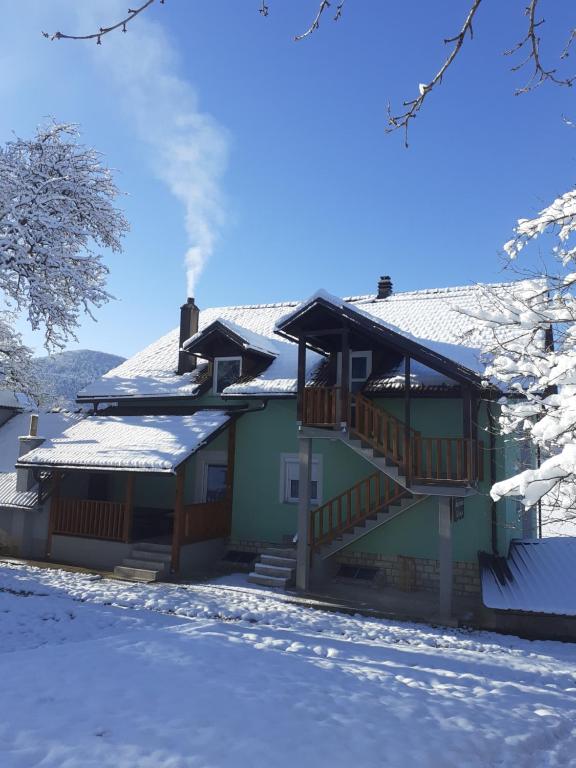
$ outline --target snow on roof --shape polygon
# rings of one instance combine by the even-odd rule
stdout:
[[[269,356],[275,357],[279,354],[276,348],[276,340],[273,340],[268,337],[245,328],[229,320],[220,317],[208,326],[199,331],[183,343],[183,348],[187,349],[205,334],[210,331],[215,324],[219,323],[244,341],[243,348],[249,350]]]
[[[534,540],[520,540],[511,542],[508,558],[484,558],[481,572],[483,601],[486,606],[494,609],[520,611],[561,615],[576,615],[576,538],[563,537]]]
[[[421,344],[431,347],[477,372],[481,370],[477,351],[492,333],[465,312],[477,312],[485,286],[473,285],[392,294],[384,300],[372,295],[330,300],[348,304],[400,333],[416,338]],[[201,363],[192,373],[177,375],[179,332],[176,328],[80,392],[81,399],[121,399],[135,397],[167,397],[194,396],[198,394],[198,381],[206,369]],[[279,337],[274,331],[278,322],[296,309],[302,307],[302,302],[212,308],[199,311],[199,333],[217,320],[234,327],[236,333],[252,333],[272,344],[278,356],[265,371],[248,382],[239,382],[226,389],[224,394],[269,395],[293,394],[296,390],[297,358],[296,345]],[[323,358],[309,351],[307,358],[309,376]],[[511,291],[514,284],[501,283],[491,286],[502,292]],[[453,384],[450,380],[443,377],[444,383]],[[452,346],[439,348],[436,344]],[[324,296],[331,296],[323,292],[318,293]]]
[[[18,457],[19,447],[19,436],[28,434],[30,413],[17,413],[0,427],[0,507],[30,507],[35,505],[37,493],[34,489],[25,493],[16,491],[16,473],[14,469]],[[53,438],[63,433],[65,429],[78,421],[82,417],[76,414],[64,413],[39,413],[38,434],[48,438]]]
[[[130,470],[142,472],[173,473],[178,465],[206,443],[210,437],[231,418],[223,411],[211,410],[184,416],[97,416],[89,417],[66,430],[60,437],[47,441],[21,458],[19,463],[25,465],[89,469]]]

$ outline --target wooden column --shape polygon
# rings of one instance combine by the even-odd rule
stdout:
[[[177,572],[179,568],[184,508],[185,470],[185,464],[183,464],[177,469],[176,476],[176,483],[173,527],[171,568],[172,572]]]
[[[465,450],[465,465],[467,470],[466,474],[469,481],[473,481],[473,450],[471,449],[472,425],[471,396],[471,390],[469,385],[462,384],[462,406],[463,428],[463,434]]]
[[[229,537],[231,530],[232,515],[233,505],[234,477],[235,456],[236,434],[236,419],[232,419],[228,429],[227,469],[226,482],[226,499],[229,506],[227,526],[227,534]]]
[[[300,426],[304,420],[304,399],[306,379],[306,341],[304,335],[298,339],[298,360],[297,383],[297,421]]]
[[[411,363],[410,357],[406,354],[405,359],[404,384],[404,420],[405,424],[404,444],[405,476],[409,486],[412,474],[412,454],[411,431]]]
[[[299,437],[299,494],[298,511],[296,584],[297,588],[304,591],[308,589],[310,561],[310,496],[312,461],[312,439]]]
[[[350,411],[350,400],[349,396],[350,382],[350,358],[349,335],[348,328],[344,328],[342,332],[341,374],[341,424],[346,424],[349,429]]]
[[[452,593],[453,571],[452,532],[450,501],[450,497],[446,496],[438,496],[439,514],[439,575],[440,579],[439,586],[439,607],[440,617],[444,620],[450,620],[452,616]]]
[[[131,526],[133,514],[133,500],[134,478],[134,473],[127,473],[126,477],[125,496],[124,527],[123,525],[123,541],[126,543],[130,541],[131,531]]]
[[[50,506],[48,526],[46,556],[49,560],[51,556],[53,531],[54,532],[56,516],[58,512],[58,507],[60,499],[61,473],[57,471],[55,471],[52,476],[52,486]]]

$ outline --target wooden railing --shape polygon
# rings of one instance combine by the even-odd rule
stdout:
[[[377,513],[395,501],[405,496],[409,496],[408,492],[383,473],[378,472],[361,481],[310,512],[310,542],[313,549],[330,542],[345,530],[353,527],[369,517]]]
[[[111,540],[111,541],[128,541],[129,535],[128,507],[125,503],[117,502],[68,498],[53,499],[52,516],[52,534]]]
[[[408,427],[402,420],[389,413],[361,394],[350,394],[350,406],[345,420],[351,435],[373,448],[376,453],[390,459],[401,471],[408,482],[446,484],[472,484],[483,479],[482,441],[469,438],[443,437],[424,437],[416,430]],[[304,391],[303,425],[318,427],[335,427],[340,425],[340,387],[306,387]]]
[[[224,538],[230,535],[231,527],[231,505],[228,499],[216,502],[199,503],[184,506],[182,524],[181,544],[186,544],[204,541],[217,538]]]
[[[340,412],[340,387],[315,387],[305,387],[303,395],[303,424],[307,426],[322,427],[335,427],[339,425],[341,421]]]
[[[404,422],[376,405],[371,401],[359,394],[351,396],[350,432],[366,442],[377,451],[390,458],[398,465],[405,465],[412,441],[420,435],[414,429],[408,429]]]
[[[483,481],[483,445],[481,441],[461,438],[429,438],[418,435],[414,439],[412,448],[413,478],[414,482],[428,483],[433,482],[462,483],[473,482],[475,478]]]

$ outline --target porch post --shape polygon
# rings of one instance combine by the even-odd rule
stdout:
[[[185,469],[185,464],[183,464],[177,469],[176,476],[176,484],[173,529],[172,543],[171,564],[171,570],[176,573],[179,569],[180,552],[184,505]]]
[[[462,384],[462,408],[463,424],[464,454],[465,479],[471,482],[473,473],[472,468],[472,456],[473,452],[471,449],[472,425],[471,402],[471,393],[469,385]]]
[[[404,447],[404,456],[405,462],[404,472],[408,485],[410,485],[412,473],[412,453],[411,430],[411,362],[410,357],[406,354],[405,359],[404,384],[404,420],[405,424]]]
[[[310,562],[310,495],[312,458],[312,439],[299,437],[299,487],[297,557],[296,580],[297,588],[304,591],[308,589]]]
[[[341,425],[345,425],[350,428],[349,419],[350,412],[349,403],[350,371],[350,358],[349,335],[349,331],[347,327],[342,329],[341,387]]]
[[[452,615],[452,591],[453,569],[452,534],[450,502],[450,497],[446,496],[438,496],[439,518],[439,575],[440,579],[439,588],[439,607],[440,617],[445,620],[449,620]]]
[[[235,448],[236,436],[236,419],[232,419],[228,429],[227,463],[226,484],[226,498],[228,505],[227,535],[229,536],[231,532],[232,513],[233,503],[234,477]]]
[[[299,425],[304,424],[304,401],[306,377],[306,341],[305,336],[301,336],[298,340],[298,359],[297,382],[297,421]]]
[[[52,543],[52,539],[55,526],[56,517],[58,513],[58,506],[60,498],[60,492],[61,476],[59,471],[54,471],[52,478],[52,493],[50,503],[47,540],[46,558],[51,558]]]
[[[133,473],[127,473],[126,478],[124,522],[123,533],[123,541],[127,543],[130,539],[133,504],[133,499],[134,477]]]

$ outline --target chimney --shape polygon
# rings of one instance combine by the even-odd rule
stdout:
[[[390,276],[386,275],[385,276],[381,276],[378,282],[378,288],[377,299],[383,299],[387,298],[393,293],[393,287],[392,282]]]
[[[182,350],[183,343],[198,332],[199,308],[196,306],[194,298],[189,297],[186,303],[181,307],[180,314],[179,354],[178,361],[178,376],[196,369],[196,361],[194,356]]]
[[[44,442],[44,438],[38,437],[37,433],[38,429],[38,414],[32,414],[30,418],[29,431],[29,435],[19,437],[19,458],[26,454],[40,445]],[[32,468],[22,468],[17,468],[16,490],[19,492],[29,491],[35,484]]]

